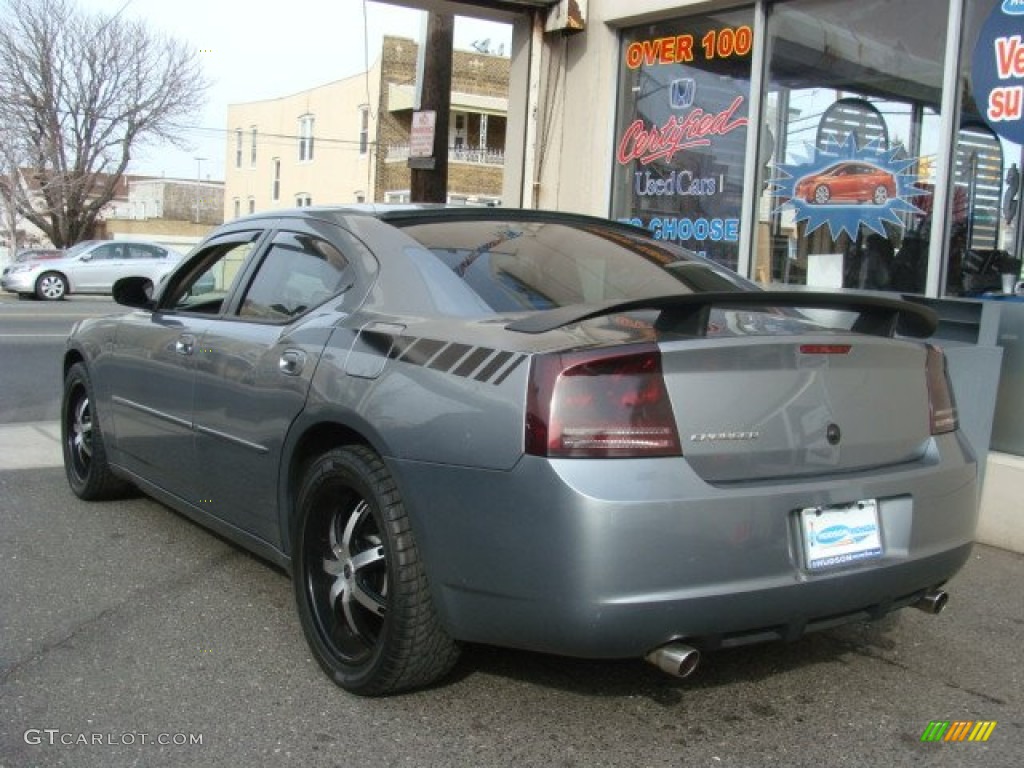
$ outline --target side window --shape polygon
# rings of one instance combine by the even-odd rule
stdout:
[[[237,241],[213,245],[197,260],[193,260],[185,273],[175,273],[172,284],[160,301],[160,307],[181,311],[208,314],[220,314],[224,300],[244,270],[244,266],[252,255],[258,233],[253,233],[252,237],[243,242]]]
[[[121,258],[121,245],[109,244],[98,247],[92,251],[92,260],[111,260]]]
[[[131,259],[157,259],[164,258],[166,252],[162,249],[144,244],[131,244],[127,246],[127,257]]]
[[[311,235],[292,233],[278,233],[254,277],[239,310],[239,316],[276,322],[284,322],[322,303],[347,287],[347,259],[333,244]]]

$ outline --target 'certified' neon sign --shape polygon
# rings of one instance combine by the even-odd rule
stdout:
[[[621,166],[637,159],[643,166],[660,159],[670,163],[678,152],[696,147],[709,146],[712,142],[712,137],[721,136],[748,125],[748,118],[734,116],[743,103],[745,97],[737,96],[727,108],[717,113],[709,113],[699,108],[695,108],[681,118],[674,115],[660,127],[654,126],[648,127],[641,118],[633,121],[622,136],[616,154],[617,161]]]

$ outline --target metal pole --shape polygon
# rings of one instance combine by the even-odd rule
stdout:
[[[195,157],[197,164],[196,186],[195,193],[195,223],[200,224],[200,206],[201,184],[201,163],[208,158],[202,157]]]

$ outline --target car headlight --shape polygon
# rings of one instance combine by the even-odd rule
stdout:
[[[26,264],[16,264],[12,265],[8,273],[9,274],[21,273],[30,271],[36,268],[36,265]]]

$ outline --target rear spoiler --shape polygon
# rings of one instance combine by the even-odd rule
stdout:
[[[538,334],[591,319],[623,312],[652,309],[662,311],[655,326],[698,337],[706,336],[712,307],[761,311],[775,309],[819,309],[854,312],[859,316],[850,329],[855,332],[891,338],[897,334],[917,338],[926,338],[933,334],[938,324],[938,315],[928,307],[897,299],[864,295],[790,291],[735,291],[672,295],[631,300],[569,305],[536,312],[506,324],[508,330],[530,334]]]

